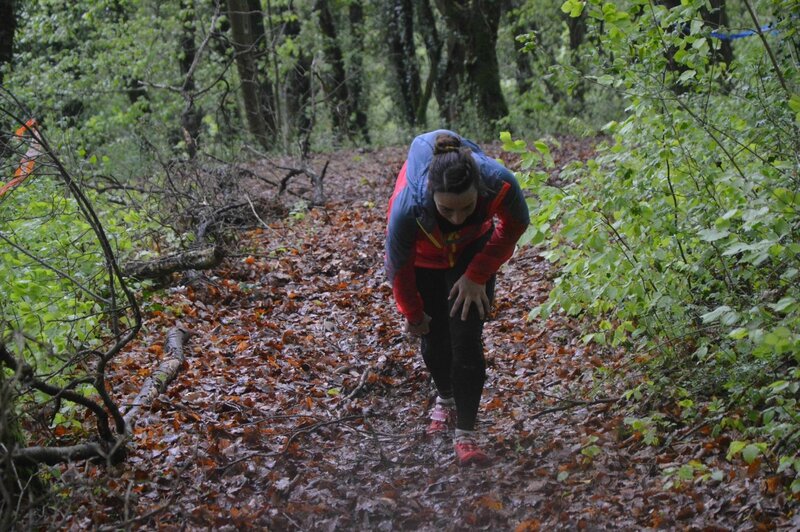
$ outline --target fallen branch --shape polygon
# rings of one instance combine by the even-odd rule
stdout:
[[[388,361],[388,357],[381,355],[374,366],[374,371],[372,366],[368,366],[362,373],[355,387],[348,395],[343,398],[343,401],[347,401],[354,398],[364,387],[367,384],[369,377],[373,372],[378,373],[384,369]]]
[[[362,419],[366,417],[365,413],[364,414],[351,415],[332,420],[316,423],[302,427],[292,433],[284,445],[279,454],[283,454],[287,452],[291,444],[296,438],[302,434],[312,432],[320,428],[327,426],[354,420],[358,419]]]
[[[279,190],[279,195],[283,194],[287,187],[289,180],[296,175],[305,174],[311,180],[314,190],[312,201],[312,205],[323,205],[325,201],[324,194],[323,182],[330,160],[326,161],[320,174],[316,174],[304,161],[301,168],[283,168],[289,171],[286,176],[281,180]]]
[[[11,453],[11,461],[21,465],[33,465],[42,463],[50,465],[66,462],[96,458],[100,458],[113,462],[121,458],[124,447],[132,432],[131,429],[135,423],[136,417],[143,406],[148,405],[163,391],[176,376],[185,359],[182,346],[192,332],[179,327],[173,327],[167,334],[166,344],[168,356],[147,380],[134,401],[134,406],[123,416],[127,429],[125,434],[120,434],[109,440],[64,447],[51,447],[37,446],[14,449]],[[0,460],[5,458],[0,452]]]
[[[150,261],[133,261],[125,265],[123,269],[125,276],[140,279],[157,279],[179,271],[211,269],[219,265],[225,255],[220,245],[215,245],[205,248],[169,255]]]
[[[26,466],[41,464],[54,465],[66,462],[96,458],[101,458],[113,460],[116,452],[121,447],[122,437],[117,437],[112,443],[91,443],[62,447],[46,447],[38,446],[14,449],[11,455],[12,461],[16,464]]]
[[[140,409],[144,406],[150,405],[157,396],[165,391],[167,387],[177,375],[180,368],[184,362],[183,345],[193,331],[179,327],[173,327],[167,332],[165,354],[167,355],[157,369],[148,377],[139,393],[133,402],[133,406],[125,413],[124,419],[130,433]]]
[[[558,412],[567,410],[581,406],[589,406],[597,404],[606,404],[619,402],[620,398],[608,398],[604,399],[600,399],[589,401],[581,401],[567,400],[569,404],[556,407],[548,408],[530,416],[530,419],[535,419],[550,413]]]

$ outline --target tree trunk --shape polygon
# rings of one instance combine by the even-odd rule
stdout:
[[[446,65],[439,80],[441,98],[445,100],[443,119],[450,123],[458,120],[464,100],[473,101],[479,119],[491,122],[507,115],[508,109],[500,84],[499,67],[496,55],[497,34],[501,15],[501,2],[497,0],[437,0],[436,4],[444,19],[448,30],[447,41],[448,56]]]
[[[510,3],[506,14],[507,22],[511,27],[512,37],[514,38],[516,53],[514,54],[516,66],[515,77],[518,95],[523,95],[529,91],[532,85],[533,72],[531,62],[531,52],[523,51],[519,50],[519,43],[515,40],[518,35],[538,32],[538,26],[536,22],[531,20],[526,20],[520,8],[520,1]]]
[[[189,158],[194,159],[197,152],[197,144],[202,122],[202,111],[195,106],[193,94],[195,90],[194,78],[191,68],[196,58],[197,50],[195,39],[195,30],[193,0],[181,0],[181,20],[182,34],[180,39],[179,60],[180,70],[185,79],[181,91],[185,102],[180,119],[181,128]]]
[[[327,76],[323,76],[323,87],[329,99],[334,132],[350,137],[349,124],[349,118],[351,110],[351,103],[348,93],[345,66],[343,54],[338,42],[334,18],[327,0],[315,0],[314,9],[318,13],[319,27],[323,37],[323,52],[326,60],[330,66],[331,72]]]
[[[361,0],[351,0],[349,8],[349,21],[351,38],[353,46],[353,52],[351,57],[348,80],[348,90],[353,111],[350,115],[350,131],[358,132],[366,144],[370,144],[370,139],[366,109],[367,105],[363,102],[363,82],[364,76],[362,62],[362,58],[365,54],[364,43],[364,14]]]
[[[422,97],[422,91],[419,70],[415,55],[413,16],[413,8],[411,0],[393,0],[384,4],[384,18],[387,30],[388,60],[394,76],[401,112],[405,121],[409,126],[414,127],[418,124],[418,110]]]
[[[729,24],[726,9],[725,0],[709,0],[712,7],[710,11],[704,6],[698,11],[705,24],[713,28],[727,28]],[[711,62],[723,62],[730,64],[733,60],[733,50],[730,41],[722,40],[719,50],[710,49]],[[677,51],[677,47],[671,46],[665,53],[667,60],[667,70],[679,73],[682,73],[688,70],[687,66],[676,62],[674,58]],[[661,4],[669,9],[673,9],[681,6],[680,0],[661,0]],[[682,94],[687,90],[685,86],[674,83],[671,89],[677,94]],[[689,31],[688,23],[684,23],[680,30],[683,35],[688,35]]]
[[[441,62],[442,47],[442,43],[437,30],[434,13],[428,0],[415,0],[415,8],[419,30],[422,35],[424,41],[429,62],[429,70],[422,98],[418,105],[416,113],[416,123],[425,125],[427,121],[427,107],[435,87]]]
[[[0,0],[0,21],[4,21],[0,25],[0,87],[3,83],[3,66],[12,64],[14,47],[13,46],[16,27],[16,20],[14,8],[14,0]],[[8,126],[4,117],[0,122],[0,160],[4,160],[11,152],[11,148],[9,142],[11,138]]]
[[[241,87],[247,121],[249,130],[265,150],[270,150],[272,137],[264,112],[265,104],[263,100],[262,85],[259,81],[259,46],[265,42],[265,36],[263,32],[263,23],[259,24],[261,17],[260,4],[259,0],[228,0],[228,7],[233,46],[236,54],[236,62],[241,82]]]
[[[580,72],[584,72],[582,57],[580,48],[584,41],[586,33],[586,10],[580,16],[576,17],[566,16],[566,22],[568,27],[569,35],[570,63],[574,67]],[[582,75],[577,81],[571,92],[571,96],[567,109],[569,114],[573,116],[578,116],[583,112],[585,104],[585,94],[587,90],[587,83]]]
[[[726,0],[710,0],[712,10],[702,9],[701,14],[705,24],[716,30],[720,29],[724,31],[729,28],[729,21],[726,9]],[[712,50],[712,57],[715,62],[722,62],[730,65],[733,60],[733,51],[731,41],[727,40],[720,40],[721,44],[719,50]]]
[[[16,20],[14,8],[14,0],[0,0],[0,21],[4,21],[0,25],[0,67],[4,65],[11,63],[13,56],[13,51],[14,35],[16,28]],[[2,68],[0,68],[0,84],[2,84],[3,80]]]
[[[17,516],[15,510],[21,498],[28,498],[29,505],[44,489],[43,483],[37,476],[38,468],[36,464],[13,464],[10,456],[6,455],[0,462],[0,530],[10,530]],[[0,360],[0,449],[13,451],[17,449],[26,447],[26,438],[20,426],[15,408],[15,395],[14,382],[16,378],[9,379],[6,375],[6,369],[12,369]],[[0,343],[1,358],[12,356],[8,351],[4,344]]]
[[[310,135],[313,125],[313,111],[310,107],[312,91],[311,81],[312,59],[303,46],[292,47],[296,55],[289,66],[286,79],[285,107],[286,117],[286,123],[290,126],[289,136],[300,140],[301,153],[305,156],[310,151]],[[290,17],[284,28],[286,38],[295,40],[299,37],[301,29],[299,12]],[[295,10],[291,4],[289,10]]]

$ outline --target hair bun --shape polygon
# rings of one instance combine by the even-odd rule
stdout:
[[[435,138],[434,155],[454,152],[458,152],[462,146],[460,139],[449,134],[440,134]]]

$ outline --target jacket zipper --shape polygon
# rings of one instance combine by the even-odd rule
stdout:
[[[442,249],[443,245],[430,233],[426,230],[418,218],[417,217],[416,221],[418,225],[423,232],[434,245],[438,249]]]

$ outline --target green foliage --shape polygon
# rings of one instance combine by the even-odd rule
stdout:
[[[619,115],[623,108],[623,99],[608,84],[596,81],[601,75],[599,68],[606,52],[598,33],[586,30],[586,16],[583,12],[584,1],[576,0],[564,3],[560,0],[529,0],[507,14],[508,24],[501,30],[505,38],[500,44],[511,40],[513,50],[501,52],[500,57],[508,56],[517,58],[515,62],[506,64],[504,74],[509,79],[508,88],[514,87],[509,81],[515,78],[518,91],[508,91],[509,106],[513,109],[507,127],[520,131],[532,130],[550,134],[594,135],[604,123]]]
[[[628,103],[626,116],[605,126],[609,138],[592,160],[563,168],[559,184],[532,170],[521,177],[538,202],[532,213],[530,242],[543,245],[545,257],[560,266],[549,300],[531,312],[531,317],[544,317],[554,312],[593,316],[596,326],[584,336],[584,341],[624,347],[645,354],[656,395],[679,386],[686,391],[682,406],[696,416],[696,405],[717,396],[728,397],[730,409],[746,407],[747,416],[725,418],[721,424],[746,436],[732,443],[728,456],[752,462],[778,441],[791,456],[798,449],[795,368],[800,360],[800,199],[797,155],[800,151],[797,57],[791,54],[797,38],[789,21],[800,14],[800,7],[771,2],[772,11],[759,16],[777,23],[779,33],[740,40],[733,64],[719,63],[714,52],[721,42],[711,38],[699,11],[705,2],[684,2],[673,10],[654,3],[615,4],[595,1],[563,3],[564,12],[587,15],[591,32],[601,36],[606,52],[594,81],[624,93]],[[625,420],[638,432],[650,435],[652,417]],[[506,150],[519,150],[521,145],[505,136]]]
[[[63,188],[45,176],[35,176],[3,199],[0,224],[3,228],[0,234],[0,291],[4,295],[0,304],[0,329],[4,334],[11,330],[23,332],[35,342],[29,345],[37,371],[49,373],[61,367],[64,362],[59,357],[82,348],[97,346],[104,335],[101,328],[105,313],[110,309],[107,264],[90,225],[82,216],[73,198],[64,194]],[[137,232],[130,229],[142,223],[136,211],[109,210],[99,212],[118,254],[129,253]]]

